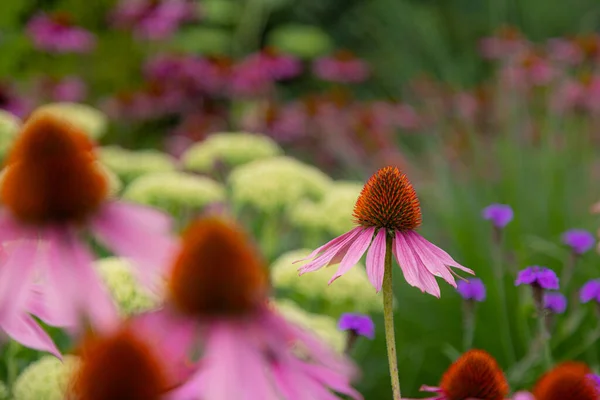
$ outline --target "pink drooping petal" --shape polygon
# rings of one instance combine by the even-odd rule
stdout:
[[[356,227],[350,231],[334,239],[319,247],[312,252],[307,256],[301,259],[294,261],[296,263],[310,259],[316,257],[319,253],[324,252],[335,246],[339,245],[340,243],[345,242],[348,237],[353,237],[356,233],[362,229],[361,227]]]
[[[321,382],[336,392],[343,394],[357,400],[362,400],[362,395],[353,388],[351,386],[347,378],[338,372],[316,365],[307,365],[306,368],[307,373],[313,376],[317,380]]]
[[[407,242],[411,247],[413,251],[430,273],[436,276],[441,277],[452,286],[456,288],[457,286],[454,277],[450,271],[449,267],[445,265],[441,259],[437,257],[430,251],[429,247],[423,246],[421,242],[408,232],[405,236]]]
[[[50,337],[28,313],[23,313],[6,321],[2,321],[0,324],[2,329],[12,338],[16,341],[27,347],[48,352],[60,359],[62,358],[60,352]]]
[[[396,232],[394,243],[394,253],[406,280],[411,286],[417,287],[422,291],[433,295],[439,298],[440,296],[440,290],[434,277],[426,268],[414,253],[404,237],[404,233]]]
[[[340,264],[336,272],[329,282],[330,284],[345,273],[359,261],[371,243],[376,228],[368,228],[364,230],[355,238],[342,259]]]
[[[355,237],[359,235],[363,228],[359,227],[354,229],[349,232],[330,242],[329,244],[344,236],[344,239],[329,247],[320,255],[310,262],[299,268],[299,274],[301,275],[307,272],[315,271],[330,264],[336,257],[342,255],[344,250],[355,240]]]
[[[387,233],[386,229],[380,229],[375,237],[367,254],[366,263],[366,268],[368,279],[375,288],[378,293],[381,290],[384,276],[386,248],[386,239]]]
[[[463,266],[457,262],[446,252],[440,248],[428,241],[424,237],[413,231],[409,233],[413,236],[413,238],[421,242],[421,247],[427,247],[430,251],[432,253],[442,261],[445,265],[457,268],[461,270],[470,274],[475,275],[474,271],[468,268]]]
[[[5,208],[0,211],[0,243],[4,243],[16,240],[24,239],[26,238],[31,239],[35,238],[35,232],[19,224],[9,213]]]
[[[117,255],[131,259],[136,266],[134,272],[142,284],[156,291],[158,284],[174,254],[177,244],[176,240],[172,236],[170,230],[171,225],[169,219],[162,213],[147,207],[127,204],[118,202],[112,202],[103,207],[92,223],[92,230],[104,244]]]
[[[34,271],[36,266],[37,254],[37,241],[29,240],[17,240],[6,244],[5,246],[7,253],[3,263],[0,266],[0,320],[9,320],[19,315],[24,311],[29,294]]]
[[[47,324],[52,326],[61,327],[70,327],[70,322],[67,318],[61,317],[60,312],[56,312],[56,310],[52,310],[51,306],[52,302],[48,299],[46,285],[38,284],[34,284],[31,289],[27,303],[25,308],[27,312],[37,317]]]

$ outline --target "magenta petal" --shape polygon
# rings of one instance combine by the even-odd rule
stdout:
[[[416,232],[412,232],[412,236],[416,239],[421,242],[422,247],[427,247],[431,253],[432,253],[442,261],[445,265],[458,268],[459,269],[470,274],[475,275],[474,271],[468,268],[463,266],[457,262],[446,252],[440,248],[430,242]]]
[[[2,329],[12,338],[16,341],[27,347],[48,352],[60,359],[62,359],[60,352],[50,337],[31,316],[24,313],[13,318],[9,321],[3,321],[1,325]]]
[[[410,232],[407,232],[405,236],[406,239],[413,251],[420,259],[423,264],[431,274],[442,278],[451,285],[456,288],[456,283],[454,277],[447,266],[437,257],[430,251],[428,247],[422,245],[422,243],[415,238]]]
[[[410,285],[417,287],[423,291],[440,298],[440,290],[434,277],[422,263],[417,254],[414,254],[403,233],[397,231],[394,242],[395,254],[398,262],[404,274],[405,278]]]
[[[307,256],[301,259],[294,261],[295,263],[311,259],[318,255],[318,254],[327,250],[334,246],[338,245],[346,240],[350,236],[354,236],[357,231],[362,229],[358,227],[330,241],[316,249]]]
[[[366,269],[369,281],[375,288],[377,292],[381,291],[384,276],[386,248],[386,239],[387,233],[385,229],[380,229],[375,237],[367,254],[366,263]]]
[[[344,239],[331,246],[324,252],[312,261],[299,268],[299,274],[301,275],[307,272],[312,272],[330,264],[336,257],[341,255],[343,250],[347,249],[349,245],[353,242],[354,238],[359,235],[363,228],[356,228],[344,235]]]
[[[37,317],[47,324],[52,326],[61,327],[68,327],[70,324],[68,318],[61,317],[59,313],[49,307],[52,304],[47,297],[43,285],[35,284],[31,288],[28,300],[25,308],[27,312]]]
[[[368,228],[364,230],[355,238],[345,254],[334,276],[330,279],[329,284],[344,274],[359,261],[371,243],[375,229],[376,228]]]
[[[36,264],[37,248],[37,242],[29,240],[17,240],[6,244],[8,255],[4,262],[0,267],[0,319],[5,320],[10,319],[21,313],[24,309],[30,292],[30,284]]]

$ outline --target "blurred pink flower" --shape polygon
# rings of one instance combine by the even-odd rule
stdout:
[[[276,48],[268,47],[259,52],[251,55],[246,60],[247,62],[256,63],[259,68],[264,68],[271,79],[276,80],[283,80],[293,78],[300,74],[302,71],[302,63],[296,58],[286,54],[280,53]]]
[[[27,99],[18,95],[15,88],[8,83],[4,82],[0,82],[0,109],[4,110],[20,118],[26,117],[33,107],[30,100]]]
[[[270,103],[258,106],[248,111],[243,117],[241,123],[243,129],[247,131],[267,134],[276,140],[281,143],[291,143],[307,135],[307,126],[310,120],[303,103],[299,102],[293,102],[281,106]]]
[[[561,82],[558,86],[551,94],[551,106],[552,110],[562,113],[571,112],[578,108],[581,108],[584,101],[586,89],[579,81],[569,78],[568,78]]]
[[[483,57],[492,60],[505,60],[519,54],[523,51],[529,48],[529,44],[521,35],[519,31],[512,27],[507,26],[500,29],[496,35],[490,37],[486,37],[481,40],[479,45],[480,51]]]
[[[250,97],[264,95],[273,87],[273,80],[268,69],[254,59],[247,59],[237,64],[233,67],[229,84],[229,88],[230,94],[237,96]]]
[[[65,13],[58,13],[50,15],[41,13],[34,16],[27,24],[26,30],[34,45],[39,50],[54,53],[89,53],[94,49],[96,42],[94,34],[80,27],[74,26],[69,15]]]
[[[327,81],[342,83],[359,83],[365,81],[369,75],[369,68],[366,62],[356,57],[353,53],[344,50],[340,50],[332,56],[324,57],[317,59],[313,64],[313,71],[316,76]]]
[[[549,58],[555,61],[569,65],[576,65],[582,62],[584,58],[583,50],[571,40],[560,38],[553,38],[548,40],[546,46]]]
[[[87,92],[87,87],[84,81],[80,78],[76,76],[67,76],[60,79],[57,79],[49,77],[42,77],[37,83],[36,87],[37,95],[41,101],[60,102],[81,102],[86,98]]]

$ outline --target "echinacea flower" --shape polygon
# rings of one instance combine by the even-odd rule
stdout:
[[[344,274],[359,261],[363,254],[367,251],[366,267],[369,280],[378,293],[382,287],[384,275],[384,261],[386,253],[386,241],[391,240],[393,253],[408,283],[436,297],[440,297],[440,289],[434,277],[441,277],[456,288],[456,284],[451,266],[473,275],[473,271],[459,264],[446,252],[429,242],[414,230],[421,225],[421,210],[415,191],[407,177],[395,167],[386,167],[376,172],[367,182],[355,204],[354,219],[359,226],[313,251],[306,259],[314,259],[301,267],[299,271],[301,275],[335,263],[340,263],[337,271],[331,279],[330,283]]]
[[[439,387],[435,387],[424,385],[421,387],[421,391],[437,393],[431,400],[457,400],[470,399],[503,400],[507,397],[509,390],[509,386],[503,373],[496,361],[491,355],[482,350],[473,349],[465,353],[452,364],[444,374],[440,383]]]
[[[541,377],[535,386],[533,393],[536,400],[597,400],[600,395],[593,380],[588,376],[592,373],[590,369],[586,364],[579,362],[569,361],[561,363]]]
[[[82,28],[75,26],[71,20],[71,16],[66,13],[56,13],[51,15],[40,13],[32,18],[27,24],[27,32],[37,49],[52,53],[88,53],[94,49],[96,42],[94,34]]]
[[[375,326],[373,320],[367,315],[352,313],[343,313],[338,322],[338,329],[345,331],[352,331],[357,335],[366,337],[370,339],[374,339],[375,330]]]
[[[521,391],[514,393],[510,400],[536,400],[532,393],[531,393],[527,391]]]
[[[207,216],[192,223],[183,233],[182,245],[167,279],[166,307],[154,314],[155,325],[169,331],[169,325],[187,328],[194,338],[188,342],[190,351],[197,348],[202,356],[195,365],[195,371],[188,381],[171,393],[171,400],[186,400],[200,398],[204,400],[236,399],[259,400],[284,398],[288,400],[305,399],[337,399],[333,392],[338,392],[356,399],[362,398],[348,383],[355,370],[346,359],[336,354],[306,331],[288,322],[268,304],[269,285],[267,267],[242,230],[223,217]],[[294,348],[300,348],[303,356],[299,357]]]
[[[593,300],[600,304],[600,279],[589,280],[581,289],[580,294],[580,301],[583,303],[587,303]]]
[[[513,218],[513,212],[512,208],[508,205],[502,204],[492,204],[483,209],[482,215],[484,219],[491,221],[495,227],[500,229],[505,227]]]
[[[549,292],[544,294],[544,309],[548,310],[555,314],[562,314],[566,310],[567,304],[567,300],[565,296],[561,293],[557,292]]]
[[[282,53],[274,47],[266,47],[260,52],[249,56],[247,60],[254,62],[261,68],[265,69],[271,79],[276,80],[283,80],[292,78],[300,74],[302,70],[302,64],[298,59],[290,55]]]
[[[477,278],[472,278],[467,281],[459,281],[457,287],[457,291],[463,299],[468,300],[473,300],[479,302],[485,301],[486,295],[486,290],[485,286],[481,280]]]
[[[537,266],[531,266],[519,271],[515,282],[515,286],[524,285],[522,284],[539,287],[546,290],[559,290],[559,279],[554,271],[545,267]]]
[[[155,285],[159,273],[174,246],[174,241],[170,235],[170,219],[165,215],[152,209],[113,200],[109,196],[109,180],[96,159],[92,143],[82,131],[70,122],[51,113],[38,111],[27,120],[8,155],[0,183],[0,196],[2,200],[0,211],[0,242],[12,242],[13,248],[12,254],[0,267],[0,304],[4,305],[3,313],[12,314],[23,308],[23,294],[33,280],[41,280],[48,308],[55,317],[74,327],[81,325],[83,315],[96,326],[107,326],[115,322],[116,314],[111,300],[92,266],[93,256],[82,238],[83,232],[89,232],[116,254],[129,258],[139,267],[135,269],[138,278],[149,286]]]
[[[369,68],[366,62],[356,57],[353,53],[341,49],[332,56],[323,57],[316,60],[313,65],[313,70],[316,76],[327,81],[343,83],[360,83],[367,79],[369,75]]]
[[[573,229],[567,231],[563,233],[562,237],[562,242],[566,245],[570,247],[575,254],[580,255],[590,250],[594,245],[596,241],[592,233],[585,230],[577,229]]]

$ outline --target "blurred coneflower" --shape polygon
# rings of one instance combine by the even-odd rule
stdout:
[[[41,279],[49,312],[66,324],[78,326],[84,314],[94,324],[105,325],[112,324],[116,315],[113,305],[92,266],[92,254],[82,239],[82,234],[90,232],[116,254],[129,258],[135,263],[137,276],[147,285],[153,285],[174,244],[170,234],[170,219],[162,213],[142,206],[126,204],[109,198],[108,178],[95,156],[93,145],[84,132],[65,119],[40,109],[27,120],[8,155],[0,182],[0,195],[2,202],[0,213],[0,241],[13,242],[14,252],[0,269],[0,301],[4,313],[13,313],[23,305],[16,300],[34,279]]]
[[[331,56],[323,57],[316,60],[313,65],[313,71],[317,77],[327,81],[341,83],[359,83],[364,81],[368,78],[370,71],[366,62],[355,56],[352,52],[345,50],[340,50]]]
[[[224,217],[208,216],[193,222],[183,233],[182,245],[168,278],[165,308],[155,313],[155,325],[168,331],[170,326],[186,328],[194,338],[186,342],[190,351],[199,346],[201,357],[191,378],[170,395],[172,400],[198,398],[206,400],[237,399],[260,400],[282,398],[290,400],[309,398],[317,400],[337,398],[333,392],[345,394],[355,399],[361,399],[361,395],[351,388],[349,381],[355,372],[353,366],[306,332],[285,320],[267,304],[270,287],[266,266],[244,232]],[[293,351],[299,346],[302,350],[303,358]]]
[[[533,393],[536,400],[596,400],[600,397],[600,393],[597,388],[595,381],[591,376],[591,370],[585,363],[568,361],[558,365],[553,369],[542,376],[535,386]]]
[[[94,49],[96,42],[94,34],[82,28],[75,26],[70,15],[64,12],[60,12],[49,15],[42,13],[34,16],[27,24],[26,30],[35,47],[40,50],[52,53],[89,53]]]

